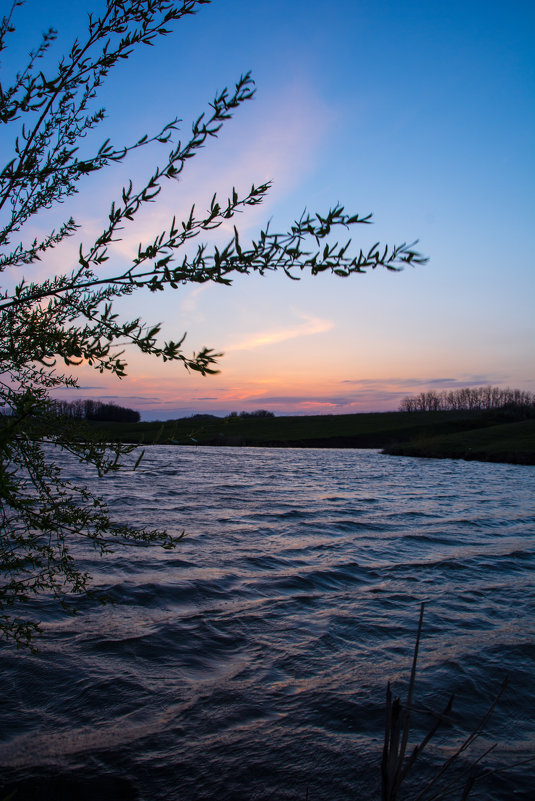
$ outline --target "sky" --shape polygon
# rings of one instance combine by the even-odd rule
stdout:
[[[374,225],[352,231],[354,248],[419,240],[418,249],[429,258],[428,264],[395,273],[376,271],[343,279],[325,275],[294,282],[281,275],[238,277],[231,287],[196,284],[165,293],[140,292],[117,309],[128,317],[140,314],[150,323],[162,322],[164,337],[176,339],[187,331],[186,347],[195,352],[205,345],[223,353],[218,376],[201,377],[128,350],[128,375],[122,381],[86,368],[78,370],[80,389],[57,393],[66,398],[94,398],[138,409],[144,419],[169,419],[193,414],[265,409],[281,414],[329,414],[396,410],[402,397],[423,391],[492,384],[534,391],[535,85],[533,49],[535,8],[532,2],[393,0],[213,0],[152,47],[142,49],[111,73],[98,98],[108,113],[93,142],[129,143],[178,115],[183,121],[183,137],[216,93],[250,70],[258,86],[254,100],[244,105],[188,167],[181,181],[169,184],[158,200],[113,248],[113,264],[124,264],[140,242],[150,240],[176,215],[183,218],[193,202],[206,209],[214,192],[246,191],[252,183],[274,182],[266,202],[239,217],[241,241],[254,238],[269,219],[272,230],[284,231],[305,210],[323,213],[339,202],[350,213],[373,214]],[[149,147],[123,164],[88,178],[80,194],[59,210],[82,223],[81,233],[44,263],[26,269],[25,278],[35,279],[52,272],[68,272],[79,245],[103,229],[110,204],[130,177],[140,182],[164,153]],[[101,11],[104,3],[66,0],[28,1],[17,13],[11,47],[0,55],[2,74],[11,74],[50,24],[59,30],[51,65],[84,28],[88,10]],[[25,234],[29,237],[46,230],[59,212],[53,210]]]

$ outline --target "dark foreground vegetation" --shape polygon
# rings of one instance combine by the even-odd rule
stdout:
[[[96,424],[102,437],[111,441],[141,444],[173,444],[182,445],[347,448],[380,448],[386,453],[398,455],[471,459],[522,464],[535,464],[535,418],[525,419],[523,412],[503,409],[488,411],[474,410],[423,412],[396,412],[341,415],[323,415],[271,417],[266,415],[231,415],[225,418],[203,415],[163,422]]]

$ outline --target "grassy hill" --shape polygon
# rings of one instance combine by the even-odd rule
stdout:
[[[509,423],[442,436],[427,436],[423,434],[410,442],[391,446],[387,450],[389,454],[438,458],[459,458],[467,460],[506,462],[521,464],[535,464],[535,419]]]
[[[103,438],[113,441],[143,444],[160,444],[291,447],[313,447],[380,448],[392,454],[473,459],[510,462],[524,464],[535,464],[535,420],[518,421],[505,414],[459,411],[442,412],[398,412],[340,415],[322,415],[267,417],[236,417],[218,418],[208,415],[200,415],[167,422],[113,423],[94,424]]]

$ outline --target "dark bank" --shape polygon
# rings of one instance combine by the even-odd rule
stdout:
[[[367,413],[344,415],[271,416],[263,412],[232,415],[222,418],[206,414],[162,422],[96,422],[89,424],[109,441],[144,445],[155,444],[311,448],[377,448],[393,455],[460,459],[521,464],[535,464],[535,418],[525,419],[525,414],[514,410],[476,411],[401,412]]]

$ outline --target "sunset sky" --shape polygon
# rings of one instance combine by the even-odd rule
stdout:
[[[83,368],[79,373],[81,389],[62,396],[108,400],[140,410],[145,419],[167,419],[197,412],[224,413],[262,408],[281,414],[341,413],[397,409],[401,397],[423,390],[489,384],[534,390],[535,98],[534,61],[535,5],[528,1],[424,0],[214,0],[151,48],[143,48],[111,74],[98,99],[109,115],[93,141],[132,142],[177,115],[183,119],[184,136],[218,90],[233,85],[242,73],[252,70],[258,92],[189,165],[180,183],[173,183],[113,249],[118,264],[192,205],[206,209],[214,192],[247,191],[251,183],[274,182],[267,201],[239,218],[242,241],[253,238],[270,218],[272,230],[284,230],[306,209],[323,213],[339,201],[348,212],[373,213],[374,225],[353,231],[354,246],[419,240],[419,247],[430,263],[395,274],[382,271],[341,280],[327,275],[293,282],[281,275],[238,278],[231,287],[198,284],[155,295],[141,293],[124,304],[125,315],[142,314],[148,322],[164,322],[164,336],[177,339],[185,330],[190,351],[205,345],[224,352],[220,375],[203,378],[131,352],[128,377],[120,381]],[[168,149],[148,149],[125,164],[88,179],[83,191],[60,211],[84,224],[80,236],[26,278],[40,277],[48,270],[67,272],[79,244],[102,230],[111,203],[129,177],[143,179]],[[12,47],[0,55],[2,72],[12,73],[49,24],[59,29],[54,62],[82,30],[88,9],[102,10],[99,0],[29,0],[16,14]],[[26,233],[32,237],[58,218],[56,210]]]

